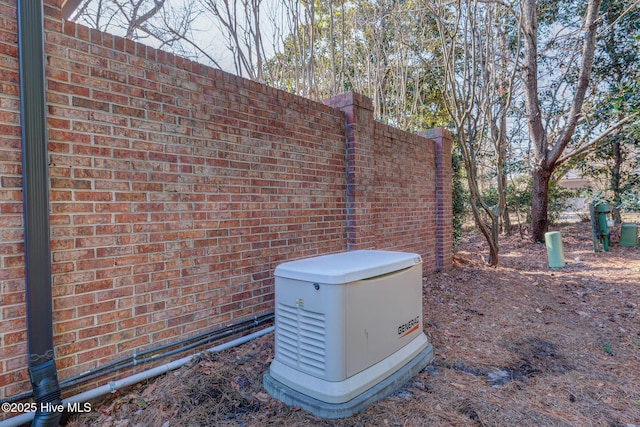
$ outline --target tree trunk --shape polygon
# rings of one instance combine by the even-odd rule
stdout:
[[[622,151],[619,137],[615,136],[613,140],[614,164],[611,171],[611,189],[613,193],[613,201],[616,206],[613,211],[612,214],[614,221],[618,224],[622,222],[621,214],[618,205],[621,198],[621,188],[620,190],[621,177]]]
[[[589,84],[595,49],[598,19],[598,11],[602,0],[588,0],[584,24],[584,36],[581,63],[579,69],[579,73],[570,109],[566,114],[565,124],[556,132],[551,132],[557,134],[553,141],[548,141],[538,93],[538,31],[537,4],[536,0],[523,0],[523,29],[525,50],[523,62],[524,76],[525,104],[530,138],[535,151],[536,161],[536,166],[533,172],[533,187],[531,217],[531,236],[534,241],[543,241],[545,233],[548,229],[548,205],[549,183],[551,174],[557,165],[558,160],[562,154],[572,138],[579,120]]]
[[[507,235],[511,235],[511,223],[509,215],[509,209],[508,205],[505,200],[504,207],[502,206],[500,214],[502,218],[502,232]],[[502,187],[505,194],[505,198],[506,200],[506,192],[508,184],[507,183],[507,177],[506,173],[502,173],[499,179],[502,181]]]
[[[499,214],[495,213],[487,206],[482,202],[477,180],[477,172],[475,168],[476,163],[470,161],[468,150],[461,146],[463,152],[467,151],[467,156],[463,157],[466,171],[470,200],[470,205],[474,220],[478,228],[485,238],[489,247],[489,255],[488,264],[493,267],[497,266],[499,259],[499,243],[498,239],[499,221]],[[482,212],[484,212],[491,222],[490,226],[482,219]]]
[[[531,225],[531,236],[534,241],[539,242],[544,241],[544,235],[548,230],[548,213],[549,191],[549,186],[552,170],[538,168],[534,171],[533,176],[532,202],[531,211],[532,222]]]
[[[499,258],[498,233],[498,217],[489,215],[492,223],[491,227],[484,222],[481,216],[480,209],[476,202],[476,198],[473,194],[473,190],[471,190],[471,198],[470,203],[475,223],[487,241],[489,248],[489,258],[487,262],[490,266],[494,267],[498,264]]]
[[[507,175],[505,167],[505,160],[507,157],[507,113],[506,115],[507,107],[505,104],[503,108],[505,112],[499,119],[500,123],[500,131],[496,132],[498,144],[498,148],[496,154],[497,160],[499,200],[498,207],[499,210],[497,214],[501,226],[501,230],[504,234],[509,235],[511,234],[511,225],[507,201],[507,190],[508,186],[507,181]]]

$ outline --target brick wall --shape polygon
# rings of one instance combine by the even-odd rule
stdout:
[[[452,135],[448,130],[441,128],[420,132],[421,136],[434,142],[435,166],[435,183],[436,187],[435,196],[435,228],[436,254],[435,267],[440,270],[452,267],[453,263],[452,252],[453,254],[453,213],[452,206],[453,200],[452,196],[453,188],[452,155],[451,157],[453,140]]]
[[[354,93],[344,94],[320,104],[218,71],[145,46],[59,20],[59,10],[51,7],[47,21],[46,50],[54,326],[56,363],[62,380],[128,354],[273,311],[273,268],[286,260],[357,248],[393,249],[421,253],[426,272],[451,263],[450,184],[437,185],[435,176],[450,177],[450,140],[413,135],[374,122],[370,100]],[[0,399],[30,390],[27,372],[21,166],[15,0],[0,1]],[[443,158],[437,167],[437,145]],[[445,194],[436,197],[437,187]]]
[[[408,133],[374,121],[372,100],[357,94],[347,93],[332,98],[326,102],[344,111],[346,120],[347,160],[346,171],[349,208],[347,222],[347,243],[350,249],[384,248],[401,251],[417,252],[422,255],[426,273],[441,265],[436,264],[436,152],[436,140]]]

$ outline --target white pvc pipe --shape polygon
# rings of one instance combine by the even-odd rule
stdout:
[[[70,397],[63,400],[63,406],[66,408],[68,404],[77,403],[83,403],[107,394],[112,393],[120,389],[143,381],[179,368],[186,364],[194,358],[205,352],[200,352],[136,374],[122,379],[110,382],[104,385]],[[267,334],[273,331],[274,327],[272,326],[214,347],[204,351],[215,353],[243,344],[249,341]],[[0,427],[18,427],[31,422],[35,416],[35,412],[27,412],[0,422]]]

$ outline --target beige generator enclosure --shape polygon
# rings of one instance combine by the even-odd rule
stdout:
[[[433,359],[433,350],[423,333],[422,312],[422,260],[418,254],[375,250],[359,250],[310,258],[281,264],[275,269],[275,357],[265,378],[265,387],[270,394],[288,404],[299,406],[325,418],[341,418],[358,412],[371,403],[388,395],[427,365]]]

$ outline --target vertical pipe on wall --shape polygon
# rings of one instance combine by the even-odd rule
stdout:
[[[25,267],[29,373],[34,392],[34,398],[39,408],[61,404],[61,396],[54,359],[52,316],[51,262],[49,212],[47,130],[46,123],[46,102],[44,60],[44,21],[42,0],[18,0],[18,36],[20,83],[20,105],[22,136],[22,164]],[[58,426],[61,413],[38,410],[32,424]]]

